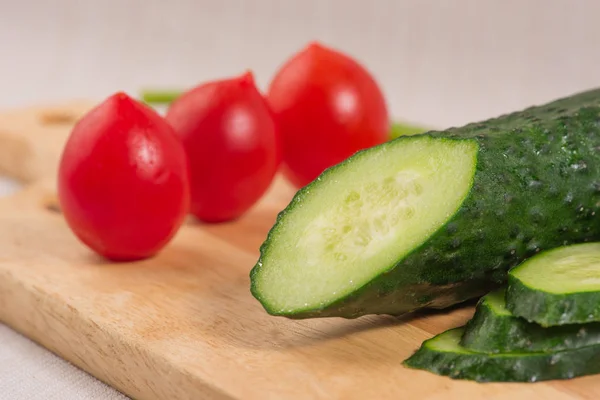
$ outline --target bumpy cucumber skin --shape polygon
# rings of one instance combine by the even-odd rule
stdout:
[[[600,345],[600,323],[593,323],[582,325],[568,325],[545,328],[539,325],[513,315],[497,314],[487,301],[486,295],[478,302],[473,318],[466,324],[464,333],[461,339],[460,345],[469,350],[486,353],[535,352],[546,352],[573,349],[591,345]]]
[[[559,294],[544,292],[529,287],[514,276],[509,275],[509,284],[506,297],[507,301],[507,308],[515,315],[545,327],[551,327],[570,324],[577,324],[600,321],[600,292],[590,292]]]
[[[399,141],[427,137],[439,140],[466,140],[476,142],[479,148],[476,172],[470,193],[456,213],[430,237],[408,255],[350,295],[315,308],[289,311],[272,307],[262,296],[255,284],[255,278],[268,254],[270,238],[275,235],[285,213],[299,205],[314,183],[299,191],[287,208],[282,211],[261,248],[261,256],[251,273],[252,292],[269,314],[292,318],[335,317],[354,318],[369,314],[384,314],[399,315],[423,308],[443,308],[482,295],[506,282],[508,270],[540,251],[568,244],[600,240],[600,224],[592,221],[600,206],[600,89],[578,94],[540,106],[462,127],[395,139]],[[334,168],[350,166],[352,157]],[[317,179],[327,179],[327,170]]]
[[[489,354],[473,352],[464,353],[440,351],[427,346],[431,339],[424,342],[420,349],[404,362],[405,366],[412,368],[425,370],[455,379],[473,380],[479,382],[533,382],[549,380],[566,379],[587,375],[595,374],[600,372],[600,345],[593,345],[570,350],[551,352],[499,354]]]

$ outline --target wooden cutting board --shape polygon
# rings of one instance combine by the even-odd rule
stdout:
[[[472,315],[472,308],[401,318],[371,316],[353,320],[335,319],[291,320],[267,315],[249,293],[249,272],[257,258],[258,248],[276,216],[293,195],[293,189],[280,177],[265,198],[247,216],[232,224],[204,225],[190,219],[170,245],[157,257],[142,262],[111,264],[93,254],[75,239],[60,214],[53,189],[59,153],[74,121],[92,105],[88,102],[76,102],[48,107],[37,107],[0,114],[0,171],[16,177],[28,185],[14,196],[0,199],[0,320],[105,382],[136,399],[449,399],[600,399],[600,376],[532,384],[480,384],[450,379],[402,367],[401,363],[427,338],[446,329],[463,324]]]

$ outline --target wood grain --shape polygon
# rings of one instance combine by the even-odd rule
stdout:
[[[0,320],[121,391],[137,399],[466,399],[596,399],[600,397],[600,377],[587,377],[567,381],[531,384],[480,384],[454,380],[404,368],[401,364],[427,337],[465,322],[473,311],[467,307],[446,312],[426,313],[401,319],[371,316],[354,320],[326,319],[295,321],[268,316],[250,294],[248,273],[256,260],[258,247],[277,214],[294,193],[283,179],[278,179],[266,197],[246,216],[233,224],[205,225],[189,220],[170,245],[154,259],[131,263],[111,264],[96,256],[74,238],[55,206],[54,179],[59,152],[72,124],[91,103],[72,103],[53,107],[49,124],[46,108],[36,108],[0,115],[0,166],[6,172],[32,183],[13,197],[0,199]],[[55,115],[71,115],[63,120]]]

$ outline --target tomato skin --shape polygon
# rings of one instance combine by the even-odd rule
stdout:
[[[172,103],[165,117],[181,138],[187,153],[190,164],[191,178],[191,213],[200,220],[211,223],[234,220],[242,215],[259,200],[271,184],[279,165],[281,157],[275,124],[272,113],[266,101],[256,87],[251,73],[247,73],[242,76],[205,83],[186,92]]]
[[[348,56],[314,42],[286,62],[278,71],[270,84],[267,95],[268,101],[274,113],[282,140],[284,172],[291,182],[301,188],[312,181],[327,168],[336,164],[349,157],[359,150],[383,143],[388,140],[390,125],[387,107],[382,92],[373,78],[360,64]]]
[[[99,254],[113,261],[130,261],[151,257],[161,250],[175,234],[185,219],[189,206],[189,168],[183,147],[168,123],[153,110],[122,93],[116,93],[94,108],[76,124],[64,148],[59,168],[58,191],[60,204],[68,225],[82,242]]]

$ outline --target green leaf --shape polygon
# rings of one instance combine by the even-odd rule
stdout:
[[[392,124],[390,135],[390,139],[395,139],[401,136],[408,136],[423,133],[428,131],[430,129],[420,126],[413,125],[402,122],[396,122]]]
[[[181,95],[184,91],[176,90],[165,90],[150,89],[146,90],[141,90],[141,99],[146,103],[152,105],[168,105]]]

